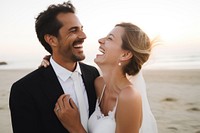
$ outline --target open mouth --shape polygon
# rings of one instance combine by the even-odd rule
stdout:
[[[72,46],[77,49],[82,48],[83,48],[83,45],[81,44],[76,44]]]
[[[76,50],[77,49],[83,48],[83,45],[82,45],[84,41],[80,40],[75,42],[74,42],[73,46]]]
[[[101,47],[98,48],[100,49],[98,49],[100,53],[96,54],[99,55],[104,55],[105,54],[105,50]]]

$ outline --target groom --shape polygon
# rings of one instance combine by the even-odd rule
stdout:
[[[40,13],[36,19],[35,25],[37,36],[39,40],[46,50],[52,55],[50,59],[50,65],[46,68],[42,67],[34,71],[13,84],[11,89],[9,102],[11,114],[12,125],[14,133],[66,133],[68,132],[62,125],[55,115],[54,110],[55,104],[60,95],[64,93],[69,94],[72,99],[76,102],[78,102],[74,89],[73,82],[70,77],[74,71],[79,72],[79,78],[80,84],[85,101],[89,116],[91,115],[95,108],[96,96],[94,86],[94,82],[95,78],[99,76],[97,69],[91,66],[78,62],[85,59],[85,56],[83,52],[83,43],[86,38],[86,36],[83,31],[83,27],[75,14],[75,9],[73,5],[69,2],[61,4],[49,6],[48,9]]]

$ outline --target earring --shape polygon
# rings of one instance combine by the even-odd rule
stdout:
[[[121,62],[120,63],[119,61],[118,66],[121,66]]]

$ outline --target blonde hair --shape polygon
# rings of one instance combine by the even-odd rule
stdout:
[[[133,56],[130,61],[127,65],[123,67],[123,71],[129,75],[134,75],[138,73],[142,67],[142,66],[149,58],[151,52],[152,44],[149,38],[146,33],[142,31],[139,27],[133,24],[129,23],[121,23],[116,25],[117,26],[119,26],[123,28],[124,28],[124,33],[122,36],[122,49],[127,50],[129,50],[133,55]]]

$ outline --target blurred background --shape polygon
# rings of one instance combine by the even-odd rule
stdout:
[[[131,22],[137,25],[147,33],[151,39],[159,37],[161,41],[154,49],[150,60],[145,67],[150,68],[200,68],[200,7],[200,2],[196,0],[191,1],[187,0],[181,1],[183,0],[139,0],[141,1],[127,0],[72,0],[71,2],[77,7],[77,15],[84,27],[84,30],[87,35],[87,38],[84,44],[84,48],[86,56],[85,62],[94,65],[93,60],[98,50],[98,39],[107,35],[114,26],[116,24],[122,22]],[[44,56],[48,54],[44,49],[37,39],[34,27],[35,18],[39,13],[45,9],[51,4],[64,2],[61,0],[20,0],[16,1],[12,0],[1,0],[0,9],[0,16],[1,20],[0,25],[0,61],[5,61],[9,65],[1,65],[0,69],[10,69],[37,68]]]

